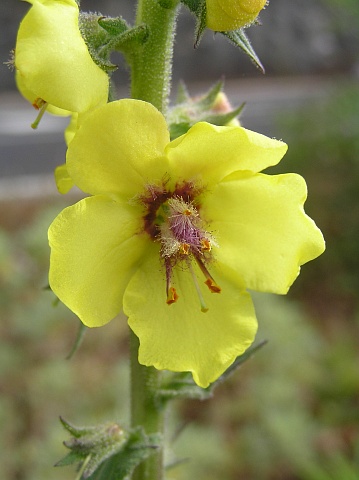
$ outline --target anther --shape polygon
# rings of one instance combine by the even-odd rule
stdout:
[[[204,238],[202,239],[201,240],[201,247],[202,251],[211,251],[211,243],[208,239]]]
[[[198,258],[196,254],[195,256],[194,256],[199,267],[206,279],[205,283],[209,289],[212,293],[220,293],[222,288],[218,285],[210,274],[200,258]]]
[[[40,110],[47,102],[40,97],[37,97],[32,104],[32,105],[36,110]]]
[[[168,290],[167,294],[167,298],[166,302],[169,306],[170,305],[174,303],[178,300],[179,297],[177,293],[175,288],[174,287],[170,287]]]
[[[180,245],[179,252],[184,255],[189,255],[190,251],[190,245],[186,243],[183,243]]]
[[[214,282],[213,278],[209,278],[204,282],[212,293],[220,293],[221,291],[221,287],[220,287]]]
[[[177,301],[179,297],[177,293],[175,288],[171,285],[171,281],[172,269],[171,263],[169,259],[165,259],[166,277],[166,293],[167,297],[166,302],[169,306]]]
[[[37,99],[36,99],[33,105],[35,108],[39,109],[39,113],[36,118],[34,122],[31,124],[31,128],[36,129],[37,129],[38,126],[45,112],[48,105],[48,103],[41,99]]]

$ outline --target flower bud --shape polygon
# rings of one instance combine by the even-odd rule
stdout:
[[[267,0],[206,0],[207,17],[206,19],[207,27],[216,31],[230,31],[244,27],[252,23],[257,17],[260,11],[265,7]]]
[[[15,51],[15,66],[17,73],[17,81],[20,91],[32,103],[40,101],[45,103],[70,112],[83,112],[107,102],[109,84],[107,75],[93,60],[81,35],[78,22],[79,14],[78,6],[75,0],[54,0],[50,2],[43,0],[27,0],[32,6],[21,22],[18,33]]]

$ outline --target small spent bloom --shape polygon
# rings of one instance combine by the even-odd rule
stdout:
[[[252,23],[257,17],[261,10],[265,7],[267,0],[206,0],[206,19],[207,27],[216,31],[230,31],[244,27]]]
[[[284,294],[297,277],[301,265],[323,253],[324,242],[320,231],[303,210],[307,187],[302,177],[292,174],[270,176],[258,172],[278,163],[287,150],[285,144],[237,126],[218,127],[205,122],[197,123],[185,134],[170,143],[165,119],[152,105],[142,101],[126,99],[106,104],[89,114],[69,144],[66,167],[76,185],[91,196],[64,210],[54,221],[49,230],[51,253],[49,281],[55,294],[90,327],[104,325],[122,311],[129,317],[129,326],[140,339],[139,360],[141,364],[174,371],[190,371],[198,385],[205,387],[218,378],[253,342],[258,327],[249,289]]]
[[[109,82],[107,74],[93,61],[79,29],[79,9],[75,0],[26,0],[32,5],[19,26],[15,50],[15,63],[17,84],[21,93],[37,108],[43,109],[52,106],[57,108],[52,113],[84,112],[107,102]]]

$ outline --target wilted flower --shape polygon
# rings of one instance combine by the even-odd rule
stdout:
[[[207,22],[207,27],[216,31],[231,31],[251,24],[257,17],[260,11],[263,9],[267,2],[267,0],[206,0]]]
[[[18,87],[22,94],[37,108],[41,109],[50,105],[66,111],[65,114],[71,112],[83,112],[107,101],[109,84],[107,75],[92,59],[85,42],[81,35],[78,22],[79,16],[79,9],[75,0],[27,0],[32,6],[21,22],[18,33],[15,51],[15,64]],[[55,110],[57,114],[62,112]]]
[[[253,341],[258,326],[248,289],[285,294],[298,275],[300,266],[324,252],[324,243],[321,233],[302,208],[307,194],[303,178],[294,174],[268,176],[257,172],[279,162],[288,147],[283,143],[237,126],[219,127],[203,122],[195,125],[185,134],[170,143],[165,119],[150,103],[127,99],[110,103],[93,111],[85,120],[68,146],[67,166],[72,179],[79,188],[93,195],[66,209],[56,218],[48,231],[51,249],[50,284],[56,295],[90,327],[106,324],[122,310],[129,318],[129,326],[140,339],[139,360],[142,364],[175,371],[191,371],[198,385],[205,387],[219,377],[228,367]]]

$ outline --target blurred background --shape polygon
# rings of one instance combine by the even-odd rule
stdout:
[[[169,435],[173,440],[173,451],[168,452],[168,462],[183,458],[185,463],[168,471],[168,478],[180,480],[359,480],[359,245],[359,2],[355,0],[273,0],[260,16],[262,24],[247,31],[267,73],[263,76],[244,55],[220,36],[207,31],[198,49],[193,48],[194,19],[182,9],[175,50],[173,92],[182,78],[193,95],[205,91],[222,77],[225,81],[225,90],[234,106],[246,102],[242,125],[289,143],[289,150],[281,164],[269,173],[296,171],[306,178],[310,193],[305,209],[323,231],[328,249],[319,259],[307,265],[287,296],[255,295],[259,321],[258,340],[268,339],[268,344],[216,391],[213,400],[175,402],[170,413]],[[64,161],[65,147],[62,134],[67,119],[45,116],[36,132],[30,128],[35,112],[15,90],[13,74],[5,64],[14,48],[18,23],[28,9],[28,3],[15,0],[1,0],[0,7],[0,325],[0,472],[5,480],[75,479],[74,469],[56,469],[51,466],[67,453],[61,442],[67,438],[58,421],[59,414],[72,423],[89,425],[113,419],[128,426],[128,398],[127,329],[125,319],[119,319],[100,329],[88,331],[78,352],[71,360],[66,360],[77,335],[79,320],[62,305],[56,305],[54,296],[46,289],[49,251],[46,230],[57,212],[80,197],[76,192],[64,197],[57,194],[52,175],[53,169]],[[82,9],[133,19],[134,1],[82,1]],[[115,77],[120,96],[127,96],[128,73],[120,56],[113,60],[120,65]]]

